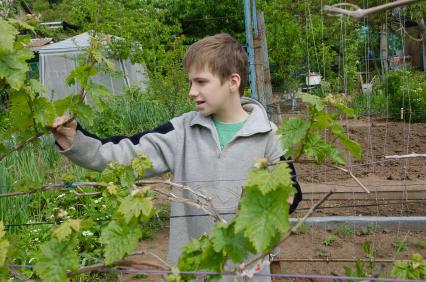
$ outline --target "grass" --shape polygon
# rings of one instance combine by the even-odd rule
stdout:
[[[55,150],[51,136],[47,136],[38,144],[33,144],[28,146],[20,151],[13,154],[4,159],[0,164],[0,192],[4,193],[18,191],[26,191],[39,188],[44,184],[49,182],[53,183],[61,181],[64,174],[72,174],[79,178],[86,174],[86,170],[67,161]],[[28,222],[30,220],[36,221],[43,217],[44,212],[43,207],[37,204],[43,201],[44,198],[55,192],[44,192],[21,196],[0,198],[0,219],[6,224],[19,224]]]

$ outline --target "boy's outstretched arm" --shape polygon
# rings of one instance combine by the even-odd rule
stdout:
[[[52,129],[59,151],[75,163],[83,167],[100,171],[106,168],[109,163],[114,162],[122,164],[129,164],[139,151],[145,154],[152,160],[154,171],[149,171],[147,175],[158,174],[168,171],[173,171],[175,154],[177,143],[176,133],[172,122],[168,122],[150,131],[138,133],[132,136],[114,136],[106,138],[100,138],[84,129],[74,121],[64,125],[62,123],[68,119],[60,117],[56,120]]]

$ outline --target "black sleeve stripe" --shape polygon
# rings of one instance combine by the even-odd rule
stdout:
[[[167,122],[152,130],[138,133],[134,135],[129,137],[127,136],[116,136],[105,138],[100,138],[97,136],[89,132],[82,128],[80,124],[77,125],[77,130],[79,130],[85,135],[98,140],[103,144],[105,144],[111,142],[114,144],[118,144],[121,140],[126,139],[128,139],[135,145],[139,144],[140,138],[145,135],[149,133],[155,133],[166,134],[171,131],[174,130],[173,124],[171,122]]]
[[[296,188],[297,191],[295,195],[294,196],[293,202],[290,207],[290,213],[294,212],[294,211],[297,207],[300,201],[302,201],[302,193],[301,188],[298,182],[297,183],[297,178],[295,169],[293,163],[289,162],[291,163],[288,163],[289,167],[291,170],[291,174],[293,183],[293,187]],[[290,159],[286,159],[284,156],[280,156],[280,161],[285,161]]]

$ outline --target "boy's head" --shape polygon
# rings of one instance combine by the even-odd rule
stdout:
[[[240,81],[239,92],[241,97],[247,84],[247,67],[248,61],[246,52],[238,41],[230,35],[225,33],[221,33],[212,36],[208,36],[191,45],[185,55],[183,61],[184,68],[188,72],[194,67],[199,70],[207,67],[214,75],[218,76],[222,84],[234,73],[238,74],[240,77]]]

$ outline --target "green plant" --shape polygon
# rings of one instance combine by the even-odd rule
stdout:
[[[331,235],[327,235],[322,242],[322,244],[326,246],[330,246],[335,242],[337,238],[335,236]]]
[[[426,241],[419,241],[414,244],[417,249],[426,249]]]
[[[334,233],[338,235],[340,238],[344,239],[348,237],[353,235],[353,228],[350,227],[350,226],[343,224],[341,225],[339,225],[334,231]]]
[[[388,73],[382,86],[383,91],[389,98],[389,117],[396,120],[401,120],[401,108],[403,112],[402,119],[407,122],[419,122],[426,121],[426,113],[424,110],[426,106],[426,76],[424,73],[412,71],[396,71]]]
[[[370,223],[366,226],[364,226],[359,230],[358,234],[362,236],[366,236],[372,234],[376,229],[376,227],[374,223]]]
[[[400,252],[406,251],[407,247],[405,240],[397,239],[393,244],[394,250],[399,253]]]
[[[426,278],[426,262],[420,254],[413,254],[410,260],[406,260],[396,261],[393,265],[391,272],[392,277],[403,279],[414,279],[418,280]]]

